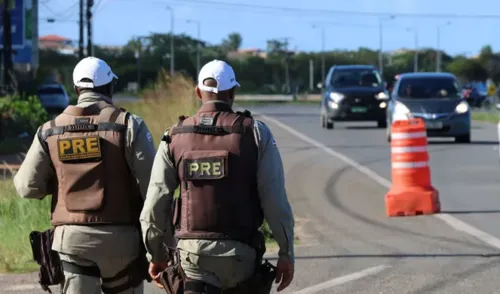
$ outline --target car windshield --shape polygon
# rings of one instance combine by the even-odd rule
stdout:
[[[448,77],[423,77],[421,78],[407,78],[400,81],[398,92],[398,96],[402,98],[412,98],[416,99],[435,98],[461,98],[461,90],[456,80]]]
[[[38,90],[38,94],[41,95],[53,95],[55,94],[60,95],[64,95],[64,93],[62,89],[58,87],[45,87],[47,88],[42,88]]]
[[[354,87],[380,87],[382,83],[382,80],[379,74],[376,70],[338,70],[334,72],[332,78],[332,86],[337,88]]]

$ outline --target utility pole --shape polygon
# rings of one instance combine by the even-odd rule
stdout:
[[[174,75],[175,65],[175,61],[174,42],[174,11],[172,7],[168,6],[166,7],[171,13],[171,25],[170,38],[171,36],[170,45],[170,76],[172,76]]]
[[[396,17],[393,15],[392,15],[387,18],[380,18],[379,21],[379,52],[378,56],[379,70],[380,74],[382,77],[382,79],[384,74],[384,70],[383,47],[383,21],[388,20],[392,20]]]
[[[381,76],[383,80],[384,73],[383,56],[383,28],[382,19],[379,19],[379,50],[378,59],[380,76]]]
[[[321,28],[322,38],[322,57],[321,55],[322,62],[321,66],[322,76],[322,81],[320,82],[325,83],[326,81],[326,65],[325,54],[326,56],[325,49],[325,28],[323,27]]]
[[[287,95],[290,91],[290,86],[289,67],[289,52],[288,48],[289,44],[289,37],[285,37],[287,38],[284,38],[285,52],[285,82],[287,91]]]
[[[436,59],[436,72],[441,72],[442,70],[442,54],[440,46],[441,32],[441,27],[447,26],[451,24],[451,22],[449,21],[444,24],[445,25],[437,26],[437,40]]]
[[[419,66],[419,62],[418,58],[419,54],[419,50],[418,45],[419,47],[418,40],[418,33],[415,29],[414,41],[415,39],[415,48],[414,65],[414,72],[418,72]]]
[[[438,25],[437,30],[437,41],[436,58],[436,72],[440,72],[441,70],[441,59],[440,42],[440,28]]]
[[[201,56],[200,58],[201,52],[201,43],[200,45],[201,39],[201,32],[200,34],[201,28],[200,30],[201,25],[199,21],[193,20],[187,20],[187,23],[192,23],[196,24],[197,28],[197,39],[196,65],[196,75],[198,75],[201,67]]]
[[[83,12],[84,8],[84,0],[79,0],[79,51],[78,55],[80,60],[83,59],[84,55],[84,39],[83,41],[84,35],[84,16]]]
[[[321,83],[325,83],[326,75],[326,67],[325,54],[326,56],[325,49],[325,27],[323,26],[319,27],[318,25],[314,25],[311,27],[316,28],[320,28],[321,30],[321,79],[322,79]]]
[[[87,0],[86,14],[87,28],[87,56],[93,56],[92,33],[92,12],[91,10],[94,4],[94,0]]]
[[[406,31],[409,32],[413,32],[414,34],[414,44],[415,48],[414,61],[414,72],[418,72],[418,56],[419,50],[418,37],[418,30],[415,28],[407,28]]]
[[[3,36],[3,46],[4,68],[4,87],[10,87],[11,81],[10,76],[12,69],[12,43],[11,20],[11,13],[10,0],[3,0],[3,29],[4,27]]]
[[[311,93],[313,90],[314,92],[314,63],[312,59],[310,59],[309,62],[309,85]]]

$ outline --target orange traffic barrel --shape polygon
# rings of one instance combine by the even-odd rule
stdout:
[[[398,120],[393,123],[391,127],[391,147],[392,185],[385,197],[386,209],[387,216],[404,216],[439,213],[440,209],[439,192],[431,185],[431,174],[429,164],[429,157],[427,149],[427,136],[425,124],[421,118],[416,119],[402,120]]]

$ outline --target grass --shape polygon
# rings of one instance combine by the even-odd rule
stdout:
[[[29,233],[34,230],[42,231],[50,227],[50,196],[42,201],[22,199],[18,196],[13,185],[12,181],[0,181],[0,231],[2,235],[0,243],[0,272],[7,272],[14,273],[29,272],[37,270],[37,264],[33,261],[29,239]],[[132,103],[121,103],[120,106],[144,119],[150,130],[157,146],[165,130],[178,121],[178,115],[184,115],[188,116],[195,113],[199,105],[199,101],[194,94],[194,82],[180,75],[170,78],[166,73],[161,73],[155,85],[143,91],[140,101]],[[268,226],[264,224],[262,228],[268,245],[272,248],[273,238]],[[9,146],[2,147],[9,150],[21,143],[11,142]]]
[[[0,272],[11,272],[16,273],[33,271],[37,269],[37,264],[33,261],[29,239],[29,233],[36,230],[41,231],[50,228],[50,201],[49,197],[41,201],[35,200],[21,199],[18,195],[13,185],[12,181],[0,181],[0,231],[2,235],[0,243]]]
[[[472,120],[488,122],[494,123],[498,123],[499,121],[499,113],[497,112],[473,112],[472,115]]]
[[[129,102],[119,103],[120,107],[143,118],[148,126],[157,146],[166,129],[170,127],[177,122],[180,115],[188,116],[194,114],[197,110],[199,105],[199,101],[196,96],[194,90],[195,84],[190,80],[181,75],[171,78],[166,73],[162,72],[154,86],[144,90],[139,102]]]

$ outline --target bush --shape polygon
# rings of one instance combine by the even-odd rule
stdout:
[[[17,137],[20,134],[25,132],[32,137],[36,132],[37,128],[48,119],[48,114],[41,104],[39,100],[36,96],[30,96],[24,99],[19,96],[14,96],[10,97],[4,97],[0,98],[0,113],[2,114],[1,123],[2,137],[13,138]]]

